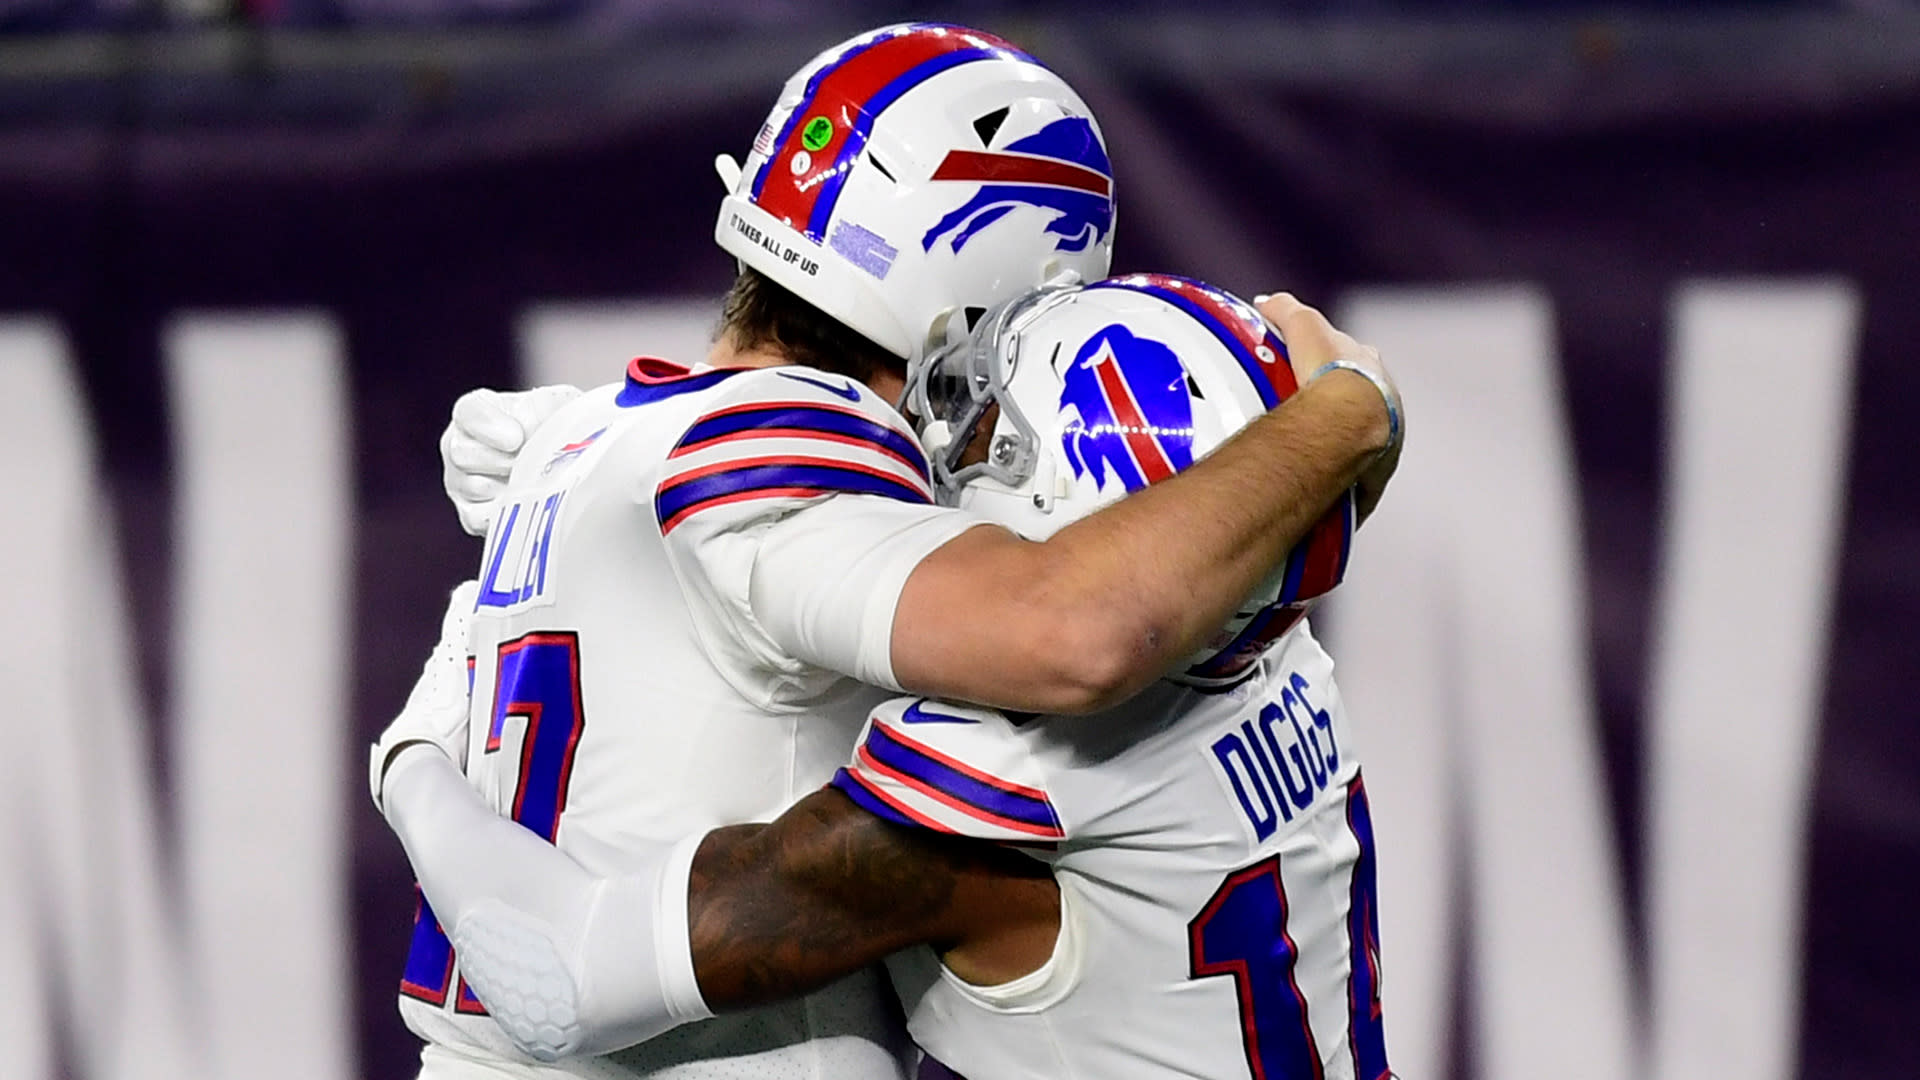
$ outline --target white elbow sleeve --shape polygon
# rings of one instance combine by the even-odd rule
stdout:
[[[388,816],[408,853],[427,899],[448,931],[464,978],[496,1022],[521,1051],[540,1061],[618,1050],[710,1013],[698,990],[690,951],[687,916],[688,879],[699,836],[650,850],[619,877],[599,877],[523,828],[494,814],[444,758],[422,754],[396,765],[388,779]]]

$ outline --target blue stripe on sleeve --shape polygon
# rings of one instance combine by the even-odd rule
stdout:
[[[1002,818],[1056,831],[1062,828],[1049,801],[1001,788],[956,769],[904,744],[885,728],[875,725],[864,745],[867,751],[882,764],[972,806]]]
[[[828,785],[841,791],[863,809],[885,820],[916,829],[927,828],[924,824],[901,813],[888,803],[872,794],[862,782],[852,775],[846,767],[838,769]]]
[[[655,496],[656,518],[663,527],[677,517],[705,503],[735,495],[797,487],[826,494],[839,492],[877,495],[911,503],[927,504],[931,501],[926,494],[902,482],[855,469],[820,465],[774,464],[750,465],[665,485]]]
[[[925,457],[918,444],[882,422],[834,409],[792,404],[780,404],[724,412],[703,418],[691,426],[676,446],[676,450],[687,450],[724,437],[751,430],[788,428],[816,431],[865,441],[892,452],[908,461],[924,477],[929,471]]]

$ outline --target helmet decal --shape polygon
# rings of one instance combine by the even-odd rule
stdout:
[[[923,250],[931,251],[935,243],[952,231],[951,250],[957,253],[972,236],[1022,203],[1058,212],[1045,231],[1061,237],[1054,249],[1079,252],[1109,233],[1113,217],[1111,165],[1089,118],[1068,117],[1053,121],[1034,134],[1010,143],[1003,152],[951,150],[933,175],[932,180],[981,182],[981,188],[959,207],[942,218],[923,236]]]
[[[1170,346],[1135,334],[1118,322],[1102,329],[1086,342],[1063,374],[1059,410],[1073,413],[1063,426],[1063,449],[1077,476],[1090,475],[1096,485],[1105,486],[1108,467],[1129,492],[1166,479],[1192,464],[1193,400],[1185,368]]]
[[[817,241],[822,240],[847,175],[866,146],[875,118],[904,94],[939,73],[969,61],[1007,59],[1039,64],[1008,42],[980,31],[939,24],[912,24],[858,42],[815,72],[772,144],[774,148],[754,178],[751,193],[754,203]],[[813,123],[823,117],[827,125]]]
[[[1089,289],[1114,288],[1144,293],[1165,300],[1189,314],[1228,349],[1250,380],[1266,408],[1272,409],[1298,389],[1283,341],[1248,304],[1212,286],[1180,276],[1161,274],[1134,274],[1095,283]]]

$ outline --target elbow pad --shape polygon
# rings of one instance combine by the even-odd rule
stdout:
[[[452,765],[439,755],[414,754],[397,761],[387,780],[389,822],[401,839],[426,895],[449,932],[463,977],[503,1032],[526,1055],[545,1063],[580,1054],[599,1054],[633,1045],[689,1021],[710,1016],[693,971],[687,914],[690,866],[702,836],[648,850],[620,876],[593,875],[563,852],[490,810]]]
[[[463,975],[499,1026],[522,1052],[544,1063],[571,1056],[603,1054],[642,1042],[687,1021],[711,1016],[699,994],[688,947],[686,888],[690,864],[698,836],[650,856],[636,872],[592,880],[581,920],[561,927],[491,896],[470,905],[456,918],[450,935]]]

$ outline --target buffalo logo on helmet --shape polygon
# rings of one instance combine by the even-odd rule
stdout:
[[[1109,234],[1113,219],[1111,165],[1090,120],[1080,116],[1052,121],[1036,133],[1009,143],[1003,151],[950,150],[931,178],[936,181],[977,182],[982,186],[956,209],[944,216],[923,236],[923,250],[931,251],[936,243],[950,236],[950,249],[957,254],[972,237],[1019,206],[1028,205],[1056,213],[1044,231],[1058,237],[1054,249],[1080,253]]]
[[[1077,477],[1090,475],[1096,486],[1105,487],[1109,469],[1129,492],[1168,478],[1193,463],[1193,397],[1184,366],[1169,345],[1136,335],[1117,322],[1098,331],[1081,347],[1063,375],[1059,410],[1068,415],[1063,432],[1063,449]]]

